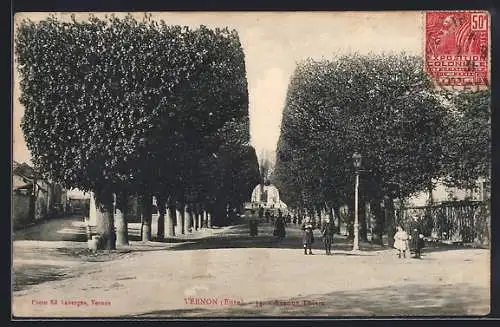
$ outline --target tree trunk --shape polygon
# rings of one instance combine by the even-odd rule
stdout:
[[[113,207],[113,193],[108,190],[103,189],[99,190],[96,190],[95,197],[96,195],[97,219],[97,224],[96,229],[100,239],[97,245],[97,249],[102,250],[112,250],[116,249],[116,238],[114,226]]]
[[[36,203],[38,191],[37,183],[37,179],[35,177],[33,181],[33,185],[32,192],[30,198],[30,217],[31,221],[29,222],[35,222],[36,220]]]
[[[354,211],[353,206],[349,206],[347,212],[348,213],[347,218],[346,224],[347,230],[347,235],[348,233],[347,239],[352,240],[354,239],[354,222],[355,218],[354,215]]]
[[[434,198],[433,193],[434,187],[431,179],[427,186],[428,194],[428,202],[429,206],[432,206],[434,203]]]
[[[152,196],[150,193],[146,192],[143,196],[142,207],[142,219],[143,223],[142,230],[142,241],[151,241],[152,239],[151,227],[152,221]]]
[[[177,229],[176,234],[179,235],[180,235],[185,233],[184,228],[184,205],[179,203],[177,203],[176,206],[176,213]]]
[[[197,224],[199,229],[202,229],[203,228],[202,221],[203,213],[203,209],[201,206],[197,212],[197,216],[198,222]]]
[[[334,226],[334,230],[338,235],[339,226],[335,221],[336,216],[335,211],[332,206],[328,206],[327,209],[327,213],[332,222]]]
[[[169,202],[167,205],[166,214],[166,232],[168,237],[174,237],[175,235],[175,227],[174,222],[175,208],[173,204]]]
[[[207,215],[207,226],[208,228],[212,228],[212,216],[211,212],[208,212]]]
[[[193,228],[194,230],[198,230],[198,206],[194,204],[191,210],[193,222]]]
[[[177,206],[175,202],[172,205],[172,217],[174,229],[174,232],[177,236],[178,232],[177,234],[178,223],[177,218],[178,220],[177,213]]]
[[[383,245],[383,237],[385,226],[384,221],[385,223],[385,216],[381,209],[381,199],[372,199],[370,207],[374,217],[373,233],[372,238],[372,243],[380,245]]]
[[[361,197],[358,206],[359,204],[359,223],[360,227],[359,234],[360,241],[367,242],[368,242],[367,231],[367,225],[366,208],[365,203],[363,197]]]
[[[215,203],[213,208],[214,210],[214,214],[212,224],[218,226],[223,226],[227,223],[224,218],[226,213],[226,209],[223,204],[222,205],[219,201]]]
[[[316,211],[318,218],[318,222],[319,226],[322,226],[322,217],[321,210],[323,210],[319,207],[316,207]]]
[[[157,198],[158,216],[157,237],[158,240],[164,240],[165,236],[165,220],[166,206],[165,199],[162,197],[158,196]]]
[[[124,246],[129,244],[128,235],[127,210],[127,194],[124,192],[119,192],[116,196],[115,222],[116,230],[116,245]]]
[[[393,247],[394,243],[394,236],[396,228],[395,229],[394,212],[394,203],[392,198],[387,196],[384,198],[385,220],[387,224],[388,240],[388,245],[389,247]]]
[[[341,235],[341,223],[340,208],[336,207],[331,207],[330,210],[332,217],[336,217],[337,219],[336,228],[337,234]]]
[[[191,213],[190,206],[186,204],[184,207],[184,229],[186,234],[190,232],[191,226]]]

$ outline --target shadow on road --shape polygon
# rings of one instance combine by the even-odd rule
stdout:
[[[70,278],[74,276],[67,267],[63,266],[53,265],[38,265],[24,265],[21,267],[14,267],[12,277],[12,290],[15,292],[27,289],[34,285],[40,284],[45,282]]]
[[[298,225],[290,224],[287,227],[285,240],[279,241],[273,235],[273,223],[260,223],[259,228],[259,235],[250,237],[248,224],[240,221],[238,225],[203,229],[199,232],[185,234],[178,237],[169,237],[159,241],[153,233],[153,243],[164,243],[175,244],[171,250],[186,250],[232,248],[278,248],[303,250],[302,231]],[[48,220],[13,233],[13,241],[25,240],[38,241],[66,241],[83,242],[87,241],[86,229],[83,223],[83,217],[74,216],[57,219]],[[349,252],[352,248],[352,241],[341,235],[335,235],[333,245],[333,251]],[[425,248],[423,253],[430,252],[445,251],[468,248],[461,245],[452,245],[440,244]],[[141,231],[140,224],[129,224],[128,235],[130,242],[141,242]],[[318,254],[324,253],[324,247],[319,230],[315,230],[315,242],[312,247],[313,251]],[[365,242],[360,242],[360,249],[365,252],[389,249],[388,247]],[[344,253],[344,255],[361,255],[350,253]]]
[[[179,244],[171,249],[175,251],[184,250],[211,249],[226,248],[278,248],[303,250],[302,235],[302,230],[297,226],[292,226],[288,227],[286,237],[280,241],[272,235],[273,231],[273,224],[262,224],[259,228],[259,234],[256,236],[250,236],[248,226],[241,224],[227,227],[222,235],[207,236],[199,239],[191,239],[189,243]],[[352,242],[343,236],[335,235],[333,245],[333,251],[348,251],[352,250]],[[320,254],[324,253],[324,247],[319,230],[315,230],[315,241],[312,247],[314,253]],[[362,251],[374,251],[384,249],[384,247],[368,243],[361,243],[360,246]],[[357,254],[345,254],[348,255],[359,255]]]
[[[249,229],[247,224],[243,224],[226,227],[224,233],[220,236],[207,236],[197,239],[190,239],[188,243],[176,245],[172,250],[189,250],[206,249],[229,248],[278,248],[303,250],[302,235],[303,232],[298,225],[289,225],[286,230],[286,238],[280,241],[272,235],[274,226],[270,223],[262,223],[259,227],[259,234],[256,236],[249,236]],[[353,247],[353,242],[345,236],[336,234],[334,237],[332,248],[334,255],[343,255],[362,256],[362,253],[349,253]],[[424,248],[422,252],[425,257],[425,253],[455,250],[474,249],[471,247],[465,247],[462,245],[456,245],[438,244]],[[360,250],[363,252],[369,252],[392,249],[392,248],[386,245],[381,245],[360,241]],[[313,253],[320,254],[325,254],[324,245],[319,230],[314,230],[315,241],[312,247]],[[334,251],[342,251],[342,253],[336,252]]]
[[[12,240],[15,241],[21,240],[42,241],[67,241],[86,242],[87,240],[85,225],[77,226],[75,222],[83,221],[83,217],[75,216],[58,218],[43,221],[23,229],[17,230],[12,233]]]
[[[223,317],[230,316],[247,317],[270,316],[364,316],[368,317],[379,316],[432,316],[445,315],[450,316],[473,315],[485,315],[489,313],[489,300],[486,295],[489,290],[464,284],[460,285],[430,285],[410,284],[400,288],[396,287],[364,289],[359,291],[337,292],[286,299],[261,300],[260,303],[252,302],[226,307],[217,305],[178,310],[155,311],[133,316],[142,318],[151,317]]]

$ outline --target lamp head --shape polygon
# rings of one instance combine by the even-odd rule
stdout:
[[[146,137],[142,137],[138,140],[140,141],[138,142],[140,147],[143,148],[145,148],[147,146],[148,140]]]
[[[362,155],[357,152],[355,152],[352,157],[353,161],[353,164],[356,169],[360,168],[361,166]]]

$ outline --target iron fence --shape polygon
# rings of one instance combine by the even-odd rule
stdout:
[[[484,245],[489,244],[490,238],[490,220],[491,218],[489,202],[483,201],[454,201],[444,202],[434,205],[415,207],[403,207],[396,209],[396,222],[406,229],[408,229],[413,217],[418,217],[418,222],[423,235],[441,240],[457,241],[465,243],[478,243]]]

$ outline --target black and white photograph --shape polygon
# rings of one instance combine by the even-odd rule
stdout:
[[[293,317],[375,317],[484,316],[490,314],[491,164],[490,13],[477,11],[194,12],[17,12],[13,20],[11,210],[11,318],[99,318],[156,319]]]

